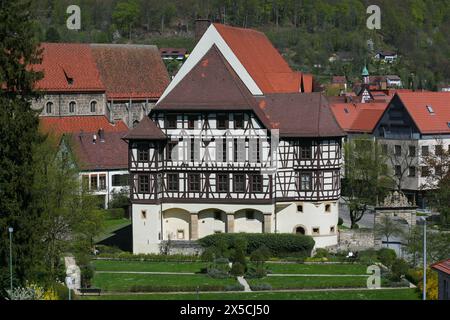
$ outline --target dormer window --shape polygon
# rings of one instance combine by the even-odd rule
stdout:
[[[433,115],[435,114],[435,113],[431,105],[427,105],[426,107],[429,113]]]
[[[76,102],[75,101],[71,101],[69,104],[69,113],[75,113]]]

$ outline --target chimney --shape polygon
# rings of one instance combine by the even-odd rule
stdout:
[[[97,135],[95,133],[93,136],[93,144],[96,144],[97,139]]]
[[[204,34],[208,28],[211,24],[211,20],[207,19],[196,19],[195,22],[195,41],[198,42]]]
[[[104,132],[103,128],[100,128],[98,131],[98,137],[99,135],[100,142],[105,142],[104,136]]]

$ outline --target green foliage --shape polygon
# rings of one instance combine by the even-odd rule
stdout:
[[[223,234],[216,234],[205,237],[199,240],[199,243],[206,248],[226,244],[226,247],[234,247],[239,239],[245,239],[248,243],[246,251],[246,254],[250,254],[254,251],[264,246],[269,250],[273,256],[280,256],[288,254],[291,255],[295,253],[301,254],[303,256],[310,256],[313,247],[315,243],[313,239],[309,236],[289,234],[253,234],[249,233],[231,234],[221,233]]]
[[[344,220],[340,217],[339,216],[338,222],[338,226],[342,226],[344,224]]]
[[[329,253],[328,250],[327,250],[323,248],[318,248],[315,253],[314,258],[327,258],[329,257]]]
[[[407,274],[409,270],[410,269],[408,264],[405,260],[398,258],[399,259],[395,259],[391,266],[392,276],[392,280],[396,281],[400,281],[401,277]]]
[[[358,261],[362,263],[367,265],[371,265],[377,262],[379,262],[378,257],[377,251],[374,249],[366,249],[368,250],[360,251],[358,253]]]
[[[388,267],[391,267],[397,256],[395,250],[387,248],[383,248],[379,250],[377,254],[379,261],[384,265]]]
[[[112,15],[113,21],[119,28],[122,32],[127,33],[131,33],[132,28],[137,22],[139,18],[139,5],[137,0],[127,0],[118,2]]]
[[[447,259],[450,255],[450,246],[448,245],[450,242],[450,233],[446,232],[439,232],[427,230],[427,260],[429,264],[441,261]],[[407,251],[411,256],[411,262],[413,266],[419,266],[423,260],[423,226],[417,225],[412,231],[408,237],[408,243],[406,247]]]
[[[175,254],[168,255],[160,254],[134,254],[130,252],[110,253],[101,252],[98,256],[100,258],[115,260],[128,261],[162,261],[160,262],[168,261],[191,262],[198,261],[200,260],[198,256],[191,255]]]
[[[234,262],[236,263],[233,263],[230,273],[235,276],[241,276],[245,274],[246,270],[246,266],[243,264],[239,262]]]
[[[392,218],[387,215],[383,215],[380,220],[375,226],[374,230],[375,234],[376,234],[381,237],[385,237],[389,243],[389,239],[393,236],[399,236],[403,235],[404,232],[402,227],[398,222],[393,220]]]
[[[126,210],[130,204],[129,196],[129,192],[123,189],[122,191],[116,192],[113,191],[112,195],[112,198],[108,205],[108,208],[115,209],[120,208],[124,210]]]

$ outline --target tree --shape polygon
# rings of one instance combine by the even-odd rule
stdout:
[[[39,244],[36,222],[40,220],[39,212],[33,209],[32,202],[33,160],[31,155],[33,146],[40,138],[38,132],[38,112],[31,110],[31,100],[37,98],[38,94],[34,88],[35,82],[42,77],[41,73],[34,71],[27,66],[40,62],[40,55],[35,38],[35,26],[30,9],[30,1],[16,0],[2,0],[0,7],[0,175],[0,274],[8,274],[7,269],[9,262],[9,250],[8,227],[13,227],[13,259],[15,275],[19,283],[24,284],[24,280],[33,275],[32,271],[37,260],[36,249]]]
[[[344,146],[344,160],[345,178],[343,182],[343,197],[349,209],[351,222],[351,228],[356,228],[357,222],[361,220],[367,210],[369,205],[376,205],[380,198],[384,197],[388,190],[392,188],[392,178],[389,176],[390,172],[386,163],[386,157],[381,151],[380,145],[373,139],[363,136],[350,139]]]
[[[427,229],[427,262],[430,264],[446,259],[450,256],[450,233],[441,232]],[[407,242],[406,251],[411,255],[412,259],[411,263],[415,266],[421,265],[423,259],[423,226],[416,226],[407,238]]]
[[[133,26],[139,21],[139,16],[140,12],[139,5],[137,0],[130,0],[128,1],[122,1],[118,2],[116,6],[112,15],[113,20],[120,30],[125,33],[125,32],[129,34],[129,38],[131,41],[131,34]]]
[[[400,224],[397,223],[387,215],[383,215],[380,220],[375,226],[375,234],[381,237],[385,237],[387,241],[387,246],[389,249],[389,239],[394,236],[400,236],[404,234],[404,231]]]
[[[403,189],[407,189],[407,186],[405,186],[405,180],[410,172],[410,168],[415,168],[417,165],[417,151],[410,141],[396,141],[394,146],[385,143],[386,148],[387,156],[390,165],[394,172],[394,179],[396,183],[396,188],[399,192]],[[414,147],[414,150],[411,148]]]

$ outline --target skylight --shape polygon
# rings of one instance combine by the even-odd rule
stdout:
[[[347,108],[344,108],[344,111],[347,115],[349,112]]]
[[[450,128],[450,122],[447,122],[448,127]]]
[[[431,105],[427,105],[426,107],[428,111],[430,114],[434,114],[435,113]]]

